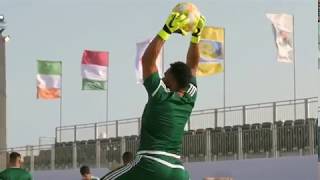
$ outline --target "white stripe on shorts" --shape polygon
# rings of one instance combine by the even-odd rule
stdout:
[[[130,170],[136,165],[139,163],[142,157],[141,156],[137,156],[137,158],[133,161],[125,166],[111,173],[102,179],[100,180],[113,180],[122,175]]]
[[[155,157],[144,155],[141,156],[148,159],[150,159],[168,167],[176,169],[176,168],[184,170],[185,169],[182,165],[178,165],[170,163],[166,161]]]
[[[170,153],[163,151],[147,150],[141,150],[143,151],[138,151],[137,154],[140,155],[150,154],[155,155],[162,155],[177,158],[175,159],[180,159],[181,157],[181,156],[171,153]]]

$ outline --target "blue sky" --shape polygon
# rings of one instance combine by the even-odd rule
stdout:
[[[54,136],[54,130],[59,124],[59,101],[44,101],[36,99],[36,59],[61,60],[63,63],[63,93],[62,120],[64,125],[105,121],[106,117],[106,92],[89,92],[81,91],[80,61],[83,49],[104,50],[110,51],[109,103],[109,119],[113,120],[123,118],[140,116],[147,98],[144,88],[135,81],[134,62],[136,50],[135,43],[154,36],[161,29],[166,18],[172,8],[179,1],[169,0],[135,0],[111,0],[107,1],[99,0],[1,0],[0,5],[0,12],[6,16],[8,27],[5,33],[11,35],[11,40],[7,45],[7,116],[8,147],[23,146],[27,144],[37,144],[39,136]],[[295,36],[297,84],[297,98],[318,96],[316,81],[318,77],[317,64],[317,6],[315,1],[307,0],[225,0],[221,1],[213,0],[190,0],[201,10],[202,14],[206,16],[208,25],[224,27],[226,31],[226,106],[282,100],[293,99],[293,64],[276,63],[276,51],[271,24],[265,16],[265,13],[289,13],[295,15]],[[198,99],[195,109],[223,107],[223,75],[218,75],[198,79],[199,90]],[[165,45],[165,68],[171,62],[178,60],[185,60],[186,53],[190,38],[173,35]]]

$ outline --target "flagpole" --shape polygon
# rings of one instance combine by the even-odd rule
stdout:
[[[109,112],[109,108],[108,110],[109,106],[109,101],[108,103],[109,99],[109,62],[108,60],[107,71],[107,80],[106,95],[106,139],[108,136],[108,126]]]
[[[226,124],[226,111],[225,113],[226,109],[226,82],[225,84],[226,79],[225,76],[226,72],[225,74],[226,70],[226,65],[225,61],[226,63],[225,50],[225,28],[223,28],[223,39],[224,37],[223,44],[224,42],[223,47],[223,54],[224,58],[223,69],[224,74],[223,72],[223,99],[224,115],[224,127]]]
[[[60,87],[60,125],[58,126],[60,126],[59,130],[60,128],[59,135],[59,142],[61,143],[62,138],[61,134],[62,136],[62,131],[61,133],[62,129],[62,96],[63,98],[62,91],[62,86],[63,88],[62,81],[63,83],[62,79],[63,77],[62,73],[63,75],[62,70],[62,61],[60,61],[61,71]]]
[[[295,55],[295,44],[294,29],[294,16],[292,16],[293,20],[292,18],[293,22],[292,21],[293,25],[292,23],[293,27],[292,29],[293,37],[293,65],[294,70],[292,71],[294,71],[293,75],[294,73],[294,79],[293,77],[294,81],[293,83],[294,87],[294,120],[296,120],[296,114],[297,116],[296,112],[297,114],[296,109],[296,62],[295,58],[296,60]]]
[[[164,62],[164,45],[162,48],[162,75],[164,75],[164,65],[165,67]]]

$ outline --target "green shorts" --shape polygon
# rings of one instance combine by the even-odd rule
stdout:
[[[180,160],[174,158],[161,155],[137,155],[135,160],[127,165],[108,174],[100,180],[189,180],[189,174],[184,168]]]

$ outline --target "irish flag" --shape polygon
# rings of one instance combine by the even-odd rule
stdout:
[[[109,62],[108,57],[109,53],[104,51],[98,51],[84,50],[82,58],[81,70],[82,78],[82,90],[104,90],[106,89],[105,84],[106,86],[107,76],[107,69]]]
[[[37,66],[38,70],[37,79],[37,98],[40,99],[55,99],[60,98],[61,81],[62,65],[61,61],[50,61],[38,60]]]

